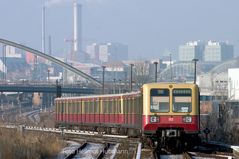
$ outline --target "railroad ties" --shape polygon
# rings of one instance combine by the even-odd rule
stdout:
[[[170,154],[170,152],[166,151],[156,151],[156,149],[152,152],[154,152],[154,159],[201,159],[205,158],[216,159],[237,159],[239,158],[238,153],[239,155],[239,146],[232,146],[221,143],[215,142],[203,142],[203,143],[193,148],[189,151],[182,152],[181,154]]]
[[[88,142],[78,143],[74,141],[67,141],[71,144],[68,147],[64,148],[60,154],[58,156],[59,159],[85,159],[83,158],[92,159],[101,159],[105,157],[106,158],[112,158],[115,156],[116,152],[116,146],[118,145],[107,143],[94,143]],[[108,150],[111,150],[109,154]]]

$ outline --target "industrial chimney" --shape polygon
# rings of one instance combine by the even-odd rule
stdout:
[[[43,5],[42,10],[42,53],[45,53],[45,5]]]
[[[74,53],[73,54],[75,55],[71,56],[75,59],[81,58],[80,59],[80,61],[84,60],[82,58],[82,54],[81,56],[82,52],[81,53],[82,45],[82,39],[81,26],[82,28],[81,21],[81,5],[77,3],[77,1],[75,0],[74,3],[74,34],[73,41],[74,45],[73,49]]]

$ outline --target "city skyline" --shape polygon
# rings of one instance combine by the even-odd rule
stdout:
[[[129,45],[129,59],[142,58],[151,58],[162,57],[165,49],[170,50],[174,55],[178,53],[178,46],[183,44],[188,41],[200,40],[205,41],[211,40],[220,41],[227,41],[235,47],[234,51],[236,56],[238,55],[239,35],[237,18],[239,18],[239,12],[235,11],[239,2],[235,0],[228,2],[219,2],[215,0],[209,1],[192,2],[187,0],[177,2],[169,1],[165,2],[153,0],[150,2],[142,0],[135,0],[129,1],[123,0],[119,1],[99,0],[95,2],[92,0],[81,0],[83,12],[82,26],[84,49],[85,51],[85,46],[93,42],[119,42]],[[4,0],[0,2],[1,9],[0,14],[2,20],[0,34],[1,37],[27,45],[36,49],[41,50],[41,9],[44,1],[36,1],[22,0],[21,2],[14,0]],[[68,2],[62,0],[62,3],[56,3],[60,0],[49,1],[46,11],[46,37],[52,35],[52,44],[53,54],[63,56],[70,48],[69,43],[65,43],[64,39],[69,39],[73,37],[73,5],[72,1]]]

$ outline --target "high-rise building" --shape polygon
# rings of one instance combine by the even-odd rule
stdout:
[[[212,62],[220,62],[224,60],[228,60],[232,58],[233,58],[233,46],[228,44],[229,43],[222,42],[218,42],[208,41],[207,44],[203,42],[197,41],[193,41],[195,42],[189,42],[184,45],[179,46],[179,61],[190,61],[195,58],[201,60],[199,61]]]
[[[86,51],[90,56],[90,57],[93,62],[98,62],[96,61],[103,62],[118,61],[127,60],[128,58],[128,46],[123,44],[117,43],[108,43],[98,44],[94,43],[88,46],[87,45]]]
[[[204,46],[205,46],[203,42],[198,41],[194,41],[192,42],[188,42],[184,45],[179,46],[179,61],[190,61],[195,58],[200,60],[201,61],[203,57]]]
[[[228,44],[229,43],[221,42],[217,42],[209,41],[205,47],[204,56],[204,61],[207,62],[219,62],[233,58],[234,55],[233,46]]]
[[[105,43],[107,44],[103,44],[99,46],[99,60],[103,62],[113,61],[117,61],[126,60],[128,59],[128,46],[123,44],[117,43]]]
[[[15,57],[13,58],[17,57],[15,58],[21,58],[22,56],[21,52],[22,54],[21,50],[12,46],[6,45],[6,51],[5,49],[6,53],[6,57]]]
[[[93,63],[94,61],[94,63],[99,61],[99,45],[95,43],[94,43],[90,45],[89,44],[86,48],[86,52],[90,55],[89,56],[92,61]]]
[[[239,71],[239,68],[231,68],[229,69],[228,70],[228,99],[231,100],[239,100],[239,79],[238,75]]]

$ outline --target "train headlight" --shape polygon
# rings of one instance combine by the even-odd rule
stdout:
[[[159,122],[159,116],[151,116],[150,119],[151,124],[152,123]]]
[[[191,123],[192,121],[192,117],[190,116],[184,116],[183,118],[183,122],[187,123]]]

